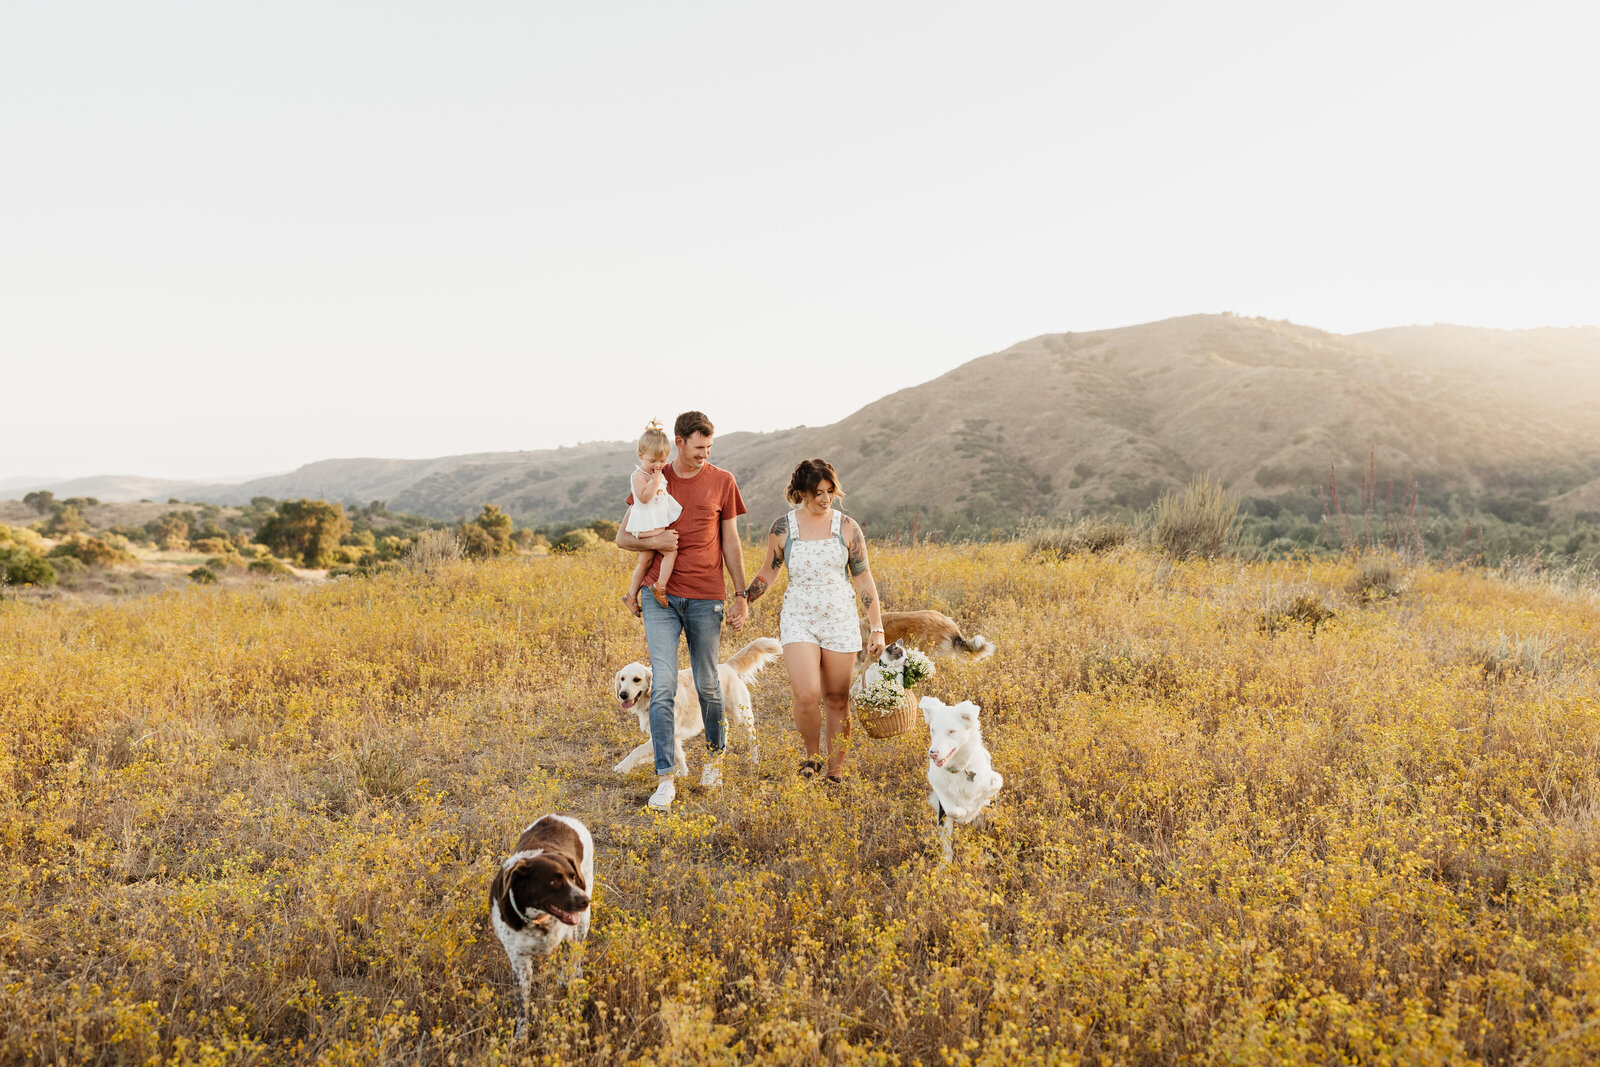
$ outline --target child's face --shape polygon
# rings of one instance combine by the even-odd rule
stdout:
[[[666,455],[653,457],[645,456],[642,452],[639,456],[641,468],[651,475],[659,473],[665,466],[668,460]]]

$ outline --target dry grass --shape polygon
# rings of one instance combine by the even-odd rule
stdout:
[[[927,692],[979,701],[1004,791],[989,826],[957,834],[957,863],[940,872],[922,778],[921,735],[858,743],[843,792],[797,782],[783,669],[768,670],[754,690],[767,761],[753,767],[736,752],[720,794],[687,789],[669,818],[642,813],[649,776],[618,780],[607,769],[637,738],[606,695],[611,670],[642,652],[642,631],[617,603],[629,560],[609,550],[306,586],[196,587],[113,604],[0,603],[0,1063],[574,1063],[1587,1062],[1600,1053],[1595,669],[1600,612],[1590,598],[1419,566],[1398,603],[1345,608],[1310,641],[1261,631],[1261,607],[1286,588],[1325,597],[1354,579],[1354,563],[1169,562],[1135,551],[1030,563],[1022,545],[878,550],[873,563],[891,607],[940,609],[995,638],[1001,651],[985,664],[942,666]],[[582,982],[544,985],[530,1044],[510,1042],[511,976],[484,914],[489,873],[528,819],[552,808],[581,815],[596,832],[600,885]],[[1545,633],[1562,648],[1561,668],[1488,677],[1473,652],[1500,632]],[[763,602],[753,633],[771,633],[777,607]]]

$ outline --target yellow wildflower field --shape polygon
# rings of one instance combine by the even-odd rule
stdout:
[[[609,695],[612,671],[645,653],[641,627],[618,604],[633,559],[608,549],[307,586],[200,587],[107,604],[0,602],[0,1063],[81,1063],[1582,1063],[1600,1058],[1596,754],[1600,606],[1591,594],[1418,566],[1400,596],[1356,596],[1356,562],[1171,562],[1132,548],[1041,563],[1015,543],[970,547],[878,547],[872,565],[890,609],[939,608],[997,643],[997,655],[976,665],[943,661],[923,692],[980,703],[985,737],[1006,784],[987,823],[956,831],[956,862],[941,869],[924,777],[926,732],[873,741],[858,729],[843,788],[800,780],[783,666],[769,667],[754,688],[763,760],[752,764],[737,730],[721,791],[684,787],[670,816],[647,814],[648,769],[622,779],[609,769],[640,737]],[[581,816],[597,839],[597,890],[581,980],[539,982],[530,1039],[515,1043],[512,974],[487,922],[486,885],[522,826],[549,810]],[[777,629],[776,594],[724,651]]]

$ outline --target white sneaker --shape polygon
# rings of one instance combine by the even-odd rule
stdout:
[[[703,767],[700,784],[703,789],[717,789],[722,783],[722,761],[720,756],[706,761]]]
[[[673,775],[664,775],[659,778],[658,787],[648,800],[647,805],[650,809],[658,811],[667,811],[675,798],[676,792],[674,779]]]

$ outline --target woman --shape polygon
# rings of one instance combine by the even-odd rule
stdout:
[[[820,701],[826,708],[828,731],[827,780],[839,783],[846,750],[841,739],[850,737],[849,692],[855,658],[862,646],[855,599],[859,593],[871,627],[867,653],[873,660],[884,650],[884,632],[876,587],[868,565],[865,537],[857,522],[832,507],[844,495],[833,466],[821,458],[802,461],[791,476],[785,496],[796,507],[771,525],[767,557],[745,592],[751,605],[770,587],[778,568],[788,563],[790,575],[781,613],[780,635],[793,694],[793,717],[808,753],[799,770],[807,778],[822,771]]]

